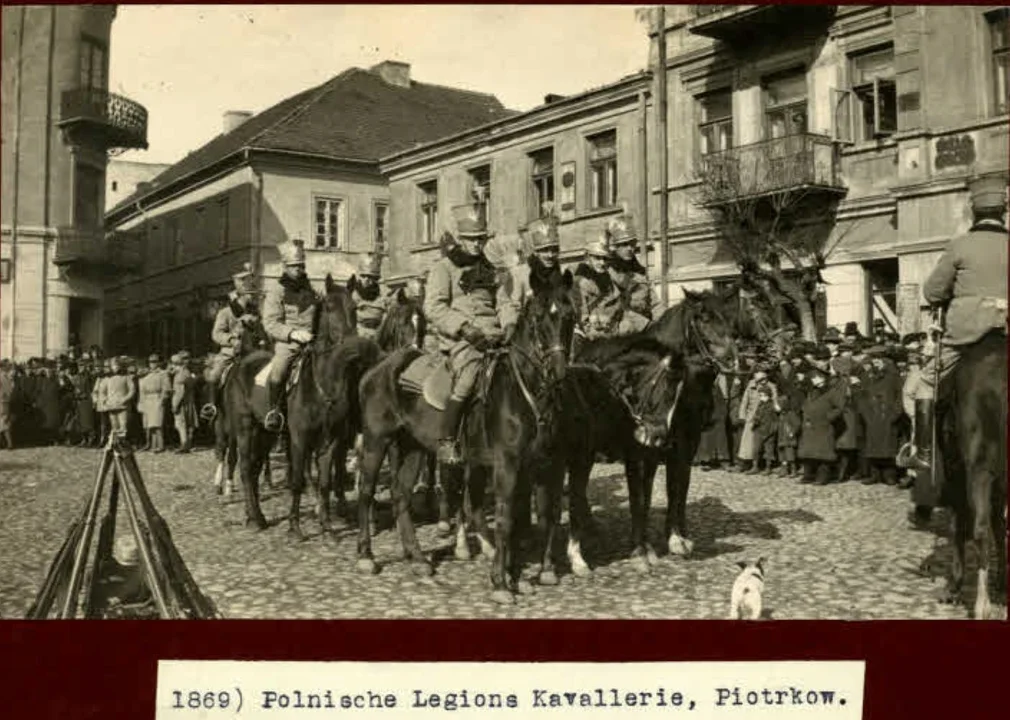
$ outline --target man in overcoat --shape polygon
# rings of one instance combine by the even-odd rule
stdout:
[[[374,339],[389,307],[390,296],[384,294],[380,285],[381,271],[381,258],[376,255],[368,253],[362,257],[359,264],[352,295],[356,310],[358,336]]]
[[[607,232],[612,254],[608,261],[608,270],[615,286],[620,295],[623,312],[617,328],[617,335],[624,335],[642,330],[653,318],[654,297],[646,270],[636,256],[636,246],[638,239],[632,215],[625,212],[607,222]]]
[[[195,379],[188,366],[190,358],[188,351],[183,350],[172,357],[172,361],[175,366],[175,370],[172,380],[172,399],[171,404],[175,427],[179,433],[180,445],[176,452],[182,454],[191,452],[192,446],[192,431],[196,423],[195,399],[194,394]]]
[[[151,449],[154,453],[160,453],[164,451],[164,442],[163,429],[165,418],[165,400],[171,397],[173,390],[172,385],[167,374],[163,368],[159,355],[153,354],[148,357],[149,372],[141,379],[139,388],[140,396],[139,408],[143,416],[143,423],[147,440],[146,447]]]
[[[212,340],[219,348],[219,352],[212,356],[206,376],[210,394],[210,402],[201,409],[200,415],[210,420],[216,415],[220,404],[220,382],[223,374],[228,365],[233,362],[240,349],[242,336],[248,323],[255,322],[257,313],[254,297],[255,289],[255,278],[250,264],[246,263],[241,271],[232,275],[234,290],[228,295],[227,302],[217,311],[211,335]]]

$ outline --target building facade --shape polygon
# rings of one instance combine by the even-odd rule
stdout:
[[[112,158],[108,162],[106,172],[104,210],[107,211],[118,205],[125,199],[136,193],[144,185],[169,168],[170,164],[164,164],[116,159]]]
[[[640,73],[603,87],[569,97],[547,96],[545,104],[526,112],[385,157],[381,166],[389,181],[391,221],[389,273],[393,282],[424,276],[440,255],[438,241],[444,231],[455,231],[451,208],[472,203],[477,194],[484,199],[487,225],[497,236],[518,237],[523,227],[541,214],[544,203],[551,202],[559,217],[562,261],[581,259],[587,241],[601,235],[608,219],[621,212],[623,204],[637,217],[642,240],[647,237],[648,216],[647,137],[652,115],[649,73]]]
[[[102,342],[102,287],[107,277],[135,270],[136,257],[129,242],[103,232],[103,200],[108,151],[118,148],[146,148],[147,114],[141,105],[107,91],[110,29],[116,14],[115,5],[43,7],[7,6],[3,7],[2,140],[2,198],[0,202],[0,356],[19,359],[63,353],[75,345],[85,347]]]
[[[666,7],[670,231],[667,250],[671,298],[679,286],[704,289],[738,272],[699,196],[700,179],[715,170],[752,173],[751,191],[773,193],[792,187],[822,201],[832,214],[824,277],[829,326],[855,321],[865,334],[877,317],[900,333],[920,329],[924,310],[919,289],[949,238],[966,230],[971,222],[965,182],[974,175],[1008,172],[1008,10],[994,6],[696,6]],[[652,63],[658,61],[658,33],[652,32]]]
[[[198,355],[212,350],[209,331],[215,314],[231,288],[231,275],[248,262],[252,266],[262,289],[281,275],[277,245],[297,237],[305,241],[308,277],[320,287],[326,275],[347,279],[363,253],[386,254],[390,215],[389,189],[377,162],[384,154],[511,114],[492,96],[412,81],[408,64],[388,61],[368,70],[353,68],[316,87],[285,100],[259,114],[226,112],[220,135],[150,181],[107,213],[107,225],[141,237],[142,273],[106,286],[107,344],[116,352],[174,352],[183,347]]]

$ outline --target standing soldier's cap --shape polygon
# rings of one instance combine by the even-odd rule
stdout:
[[[478,206],[471,204],[457,206],[452,209],[453,216],[456,226],[456,236],[462,238],[487,238],[489,234],[481,213],[478,212]]]
[[[183,350],[178,353],[181,362],[189,361],[190,357],[190,353],[187,350]]]
[[[625,206],[621,214],[609,220],[606,227],[606,231],[611,245],[624,245],[632,243],[637,240],[637,235],[634,222],[634,219]]]
[[[1007,181],[998,175],[988,175],[971,179],[968,184],[971,204],[974,210],[1005,210],[1007,205]]]
[[[155,353],[148,356],[148,362],[149,364],[160,363],[160,359],[159,355]]]
[[[241,271],[232,275],[234,286],[238,292],[251,293],[255,291],[255,277],[252,271],[252,267],[250,263],[244,263]]]
[[[526,226],[527,235],[534,250],[542,250],[552,248],[560,248],[560,240],[558,228],[558,219],[554,212],[554,205],[550,202],[545,202],[542,207],[543,215]]]
[[[278,247],[281,259],[285,266],[305,265],[306,257],[304,247],[304,241],[299,238],[295,238],[283,244]]]
[[[174,353],[170,358],[170,362],[173,364],[180,364],[182,361],[182,353]]]
[[[381,258],[375,254],[369,253],[361,257],[358,268],[358,274],[362,276],[368,276],[378,278],[381,276]]]

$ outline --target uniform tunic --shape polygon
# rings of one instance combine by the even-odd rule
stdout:
[[[622,335],[640,331],[653,319],[653,300],[651,287],[644,267],[635,258],[628,262],[613,257],[609,262],[608,269],[614,284],[621,296],[624,312],[617,329],[617,334]]]
[[[196,413],[194,397],[195,380],[191,372],[186,368],[179,368],[175,371],[172,381],[172,389],[171,402],[175,425],[182,436],[196,423]]]
[[[106,378],[104,383],[105,401],[105,409],[108,413],[113,430],[127,431],[127,414],[128,406],[136,396],[135,382],[132,376],[125,374],[115,374]]]
[[[380,287],[376,285],[370,288],[355,287],[352,297],[356,310],[358,336],[374,339],[389,307],[389,296],[383,295]]]
[[[275,341],[273,362],[269,379],[275,384],[282,382],[293,359],[300,350],[300,346],[289,338],[295,330],[312,331],[316,311],[317,297],[307,278],[297,281],[283,275],[275,286],[270,288],[264,299],[262,320],[265,331]]]
[[[143,424],[145,429],[161,429],[164,424],[164,410],[165,400],[170,398],[172,394],[172,385],[166,372],[160,369],[151,372],[141,379],[139,385],[140,400],[139,407],[143,417]]]
[[[211,334],[213,342],[219,346],[219,352],[213,356],[207,370],[207,379],[210,383],[219,381],[226,365],[233,360],[240,349],[242,335],[245,329],[240,317],[235,311],[240,308],[238,293],[233,292],[228,295],[229,302],[217,312]],[[251,302],[245,309],[246,313],[252,314],[256,311]]]
[[[586,336],[591,339],[605,335],[608,330],[615,330],[615,318],[621,311],[621,295],[609,269],[599,273],[587,264],[580,264],[576,271],[575,279],[580,300],[579,315],[579,324]]]

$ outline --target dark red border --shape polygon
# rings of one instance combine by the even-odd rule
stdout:
[[[38,720],[53,718],[80,720],[154,717],[157,659],[372,660],[427,661],[664,661],[707,660],[867,660],[864,717],[887,720],[953,717],[968,720],[1003,717],[1010,624],[991,622],[781,622],[748,624],[711,621],[519,621],[367,621],[345,622],[275,621],[167,622],[25,622],[0,619],[0,718]]]

